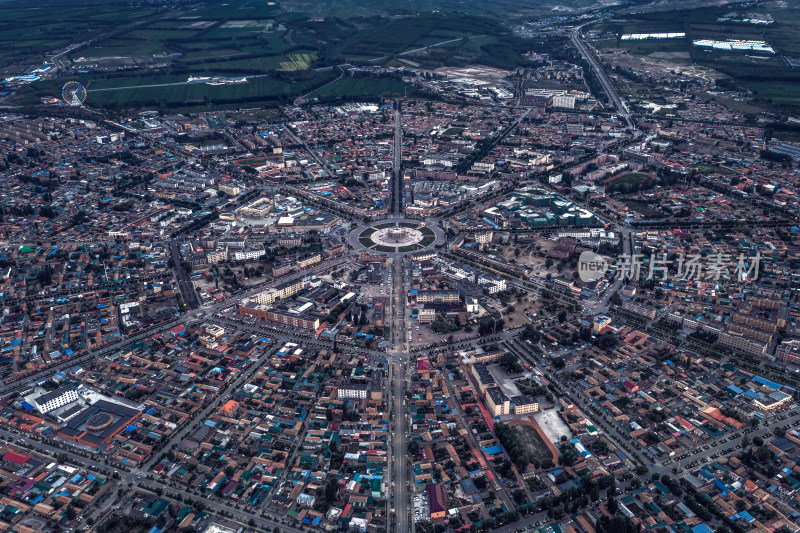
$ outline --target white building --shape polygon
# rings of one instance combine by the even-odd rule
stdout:
[[[575,96],[558,95],[553,97],[553,107],[565,108],[570,109],[574,109],[576,100]]]
[[[258,259],[266,255],[266,250],[262,248],[263,249],[259,249],[243,250],[234,252],[233,257],[234,261],[245,261]]]
[[[486,174],[487,173],[493,172],[495,168],[495,164],[490,162],[480,162],[480,161],[473,164],[470,170],[471,172],[480,173]]]
[[[418,319],[419,323],[430,323],[434,322],[436,318],[436,314],[435,309],[429,308],[419,309],[418,315]]]
[[[475,242],[482,244],[491,243],[493,236],[492,230],[487,232],[481,232],[475,234]]]
[[[447,157],[443,156],[434,156],[426,156],[423,161],[423,165],[428,166],[435,166],[440,165],[448,168],[453,166],[453,161]]]
[[[367,397],[368,389],[368,385],[364,384],[357,384],[352,383],[340,385],[337,391],[337,399],[364,399]]]
[[[478,285],[481,286],[488,291],[489,294],[494,294],[506,290],[507,286],[507,281],[502,278],[492,278],[480,277],[478,280]]]
[[[44,394],[34,399],[33,402],[40,413],[44,414],[69,404],[78,400],[78,394],[76,390],[70,387],[60,387],[60,388]]]
[[[241,217],[264,218],[272,211],[273,203],[269,198],[261,197],[247,205],[239,208],[236,210],[236,214]]]

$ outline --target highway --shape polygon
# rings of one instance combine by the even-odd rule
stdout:
[[[587,47],[580,36],[580,30],[589,22],[573,29],[570,34],[570,38],[585,60],[589,63],[601,82],[606,93],[618,112],[625,120],[629,129],[633,130],[634,126],[627,108],[613,85],[597,62],[594,56]]]
[[[402,129],[400,108],[400,102],[397,102],[394,112],[394,131],[392,161],[392,196],[393,200],[392,205],[392,212],[397,214],[403,212],[402,197],[403,191],[401,161],[402,163]]]
[[[192,283],[182,265],[182,260],[179,247],[179,242],[171,239],[170,244],[171,256],[174,263],[174,268],[179,285],[185,301],[189,308],[193,310],[199,307],[196,294]]]
[[[587,300],[583,302],[583,315],[591,315],[602,314],[608,311],[610,299],[622,286],[626,280],[624,273],[618,271],[616,277],[612,286],[608,288],[599,300]],[[634,252],[633,240],[630,228],[621,226],[615,229],[619,232],[623,247],[623,255],[631,257]],[[641,275],[648,275],[644,273]]]
[[[434,43],[429,45],[406,51],[396,54],[397,56],[401,56],[408,55],[429,49],[460,41],[465,38],[456,38]],[[372,62],[383,60],[388,58],[390,56],[380,56],[382,57],[372,58],[367,61]],[[466,37],[466,39],[473,39],[482,37],[486,37],[488,35],[477,35],[475,36]]]
[[[393,348],[396,353],[408,353],[408,338],[405,325],[405,304],[406,298],[403,281],[403,269],[404,267],[402,258],[392,258],[392,267],[390,305],[392,320],[392,328]]]
[[[409,369],[407,368],[408,348],[405,324],[404,262],[402,258],[392,258],[390,306],[392,321],[392,336],[394,340],[394,350],[389,354],[394,372],[393,392],[391,400],[394,417],[393,443],[394,499],[396,522],[395,531],[409,531],[408,526],[410,513],[408,484],[410,483],[406,448],[407,438],[407,413],[405,407],[405,391]],[[413,516],[411,522],[411,530],[414,530]]]
[[[394,489],[393,482],[394,458],[393,449],[395,440],[391,437],[387,439],[387,463],[385,483],[387,488],[386,501],[386,513],[387,517],[386,528],[386,533],[391,533],[394,526]],[[394,384],[394,375],[395,370],[394,365],[389,365],[386,380],[383,391],[384,396],[387,406],[387,419],[389,422],[389,435],[393,435],[396,423],[393,417],[394,416],[393,403],[390,398]]]
[[[408,464],[406,448],[406,423],[407,417],[405,407],[405,394],[406,374],[404,369],[407,364],[396,357],[392,363],[394,381],[392,385],[393,394],[392,403],[393,416],[391,419],[394,426],[392,440],[393,483],[389,488],[392,494],[395,512],[395,531],[399,533],[409,531],[409,514],[410,510],[408,489],[409,477]]]

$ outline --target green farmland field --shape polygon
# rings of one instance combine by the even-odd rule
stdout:
[[[35,2],[9,1],[0,3],[0,68],[29,61],[34,62],[41,62],[45,54],[65,47],[71,43],[78,42],[113,30],[121,25],[153,14],[156,9],[140,5],[96,0],[77,0],[68,2],[63,0],[39,0]]]
[[[413,91],[413,86],[398,80],[390,79],[356,78],[346,77],[326,87],[324,87],[315,92],[311,93],[310,98],[335,98],[347,96],[376,97],[391,95],[400,95],[404,94],[404,88],[410,95]]]
[[[99,80],[89,84],[87,101],[88,105],[121,109],[136,108],[145,108],[156,109],[163,105],[170,109],[193,110],[220,109],[241,106],[273,106],[290,100],[297,95],[324,84],[335,78],[335,72],[319,72],[293,81],[268,76],[252,78],[246,83],[213,86],[202,83],[186,84],[186,78],[164,77],[139,79],[146,85],[170,84],[169,85],[149,87],[130,87],[137,80],[133,78],[124,78],[124,85],[114,86],[120,80]],[[21,95],[23,103],[32,104],[37,102],[40,97],[57,94],[62,80],[54,80],[45,83],[32,85],[24,89]]]
[[[265,56],[243,59],[206,63],[208,62],[203,62],[203,67],[213,71],[218,70],[227,70],[235,72],[248,71],[257,71],[262,72],[268,70],[276,70],[289,72],[293,71],[309,69],[312,62],[316,59],[317,55],[316,51],[308,50],[295,52],[284,55]]]
[[[291,83],[268,77],[251,79],[248,83],[217,86],[212,86],[205,84],[196,84],[136,89],[128,89],[122,88],[116,91],[107,91],[88,94],[94,104],[102,106],[116,103],[125,106],[138,106],[148,102],[157,104],[163,100],[169,105],[189,102],[203,103],[206,99],[212,103],[251,102],[259,102],[294,96],[298,91],[311,86],[318,81],[316,77],[305,82]]]
[[[652,181],[656,178],[650,174],[634,172],[627,172],[606,180],[603,180],[607,187],[616,189],[623,188],[637,187],[638,186]]]

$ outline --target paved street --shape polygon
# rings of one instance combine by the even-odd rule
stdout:
[[[147,479],[149,472],[143,468],[133,468],[129,470],[117,469],[113,466],[102,463],[98,457],[87,456],[68,445],[57,447],[26,436],[21,436],[0,427],[0,438],[5,440],[14,439],[23,446],[27,446],[51,457],[61,454],[66,454],[72,464],[82,465],[98,473],[106,472],[110,475],[117,471],[120,477],[118,483],[120,488],[126,489],[130,486],[155,489],[160,487],[164,492],[164,497],[173,498],[180,495],[184,501],[188,498],[202,499],[206,507],[223,514],[231,512],[235,520],[244,525],[252,518],[263,530],[270,530],[277,525],[281,530],[296,533],[300,533],[299,529],[283,524],[279,517],[262,517],[254,508],[237,510],[227,501],[218,501],[218,499],[196,494],[192,491],[170,485],[155,479]]]
[[[389,352],[347,346],[348,350],[358,354],[388,357],[390,368],[384,390],[388,407],[392,435],[389,442],[390,463],[386,478],[389,495],[387,511],[391,519],[386,531],[415,531],[412,502],[414,485],[410,483],[410,463],[406,447],[409,438],[405,396],[416,354],[412,357],[408,351],[404,302],[406,289],[403,262],[399,256],[390,262],[391,310],[388,317],[394,342]],[[310,347],[331,348],[331,342],[318,340],[296,330],[279,330],[231,316],[224,316],[219,313],[233,305],[236,299],[264,289],[264,285],[253,288],[226,301],[210,303],[164,325],[160,329],[189,321],[209,321],[226,327],[272,339],[276,344],[232,381],[219,396],[202,408],[187,425],[176,431],[160,449],[166,451],[201,424],[214,409],[233,395],[265,362],[284,341],[296,341]],[[624,432],[590,408],[588,400],[557,372],[549,372],[548,377],[558,388],[561,396],[580,406],[616,447],[628,454],[634,461],[648,468],[648,476],[654,473],[676,475],[672,470],[685,467],[691,462],[703,463],[712,460],[711,456],[731,448],[729,453],[735,453],[739,438],[702,449],[682,460],[662,458],[655,462]],[[154,479],[147,479],[162,453],[157,451],[141,466],[129,470],[118,467],[121,488],[130,484],[163,490],[167,497],[201,498],[211,511],[233,513],[233,519],[243,524],[252,518],[258,527],[269,530],[277,526],[283,531],[295,532],[299,530],[281,523],[285,518],[272,514],[265,503],[259,507],[245,504],[242,509],[232,508],[229,501],[207,496]],[[516,339],[523,327],[519,327],[488,337],[468,339],[442,349],[458,349],[477,346],[492,342],[501,342],[533,365],[541,366],[542,358],[528,354]],[[101,463],[100,457],[84,457],[84,452],[65,444],[58,448],[37,441],[35,447],[48,454],[65,453],[74,461],[98,472],[111,471],[115,467]],[[38,373],[31,377],[42,378],[61,368],[107,354],[153,333],[145,331],[91,352],[81,358]],[[584,312],[596,313],[606,310],[611,297],[623,284],[619,277],[600,300],[584,308]],[[546,519],[544,513],[536,513],[501,529],[505,533]],[[342,257],[318,265],[310,272],[323,272],[340,265],[349,259]],[[625,253],[633,252],[629,228],[619,227]],[[494,489],[510,510],[515,507],[504,486],[497,484]],[[800,414],[796,413],[779,424],[800,424]],[[769,435],[771,427],[763,427],[748,436]],[[472,433],[467,433],[471,446],[480,448]],[[449,379],[444,377],[448,393],[454,394]],[[8,438],[12,436],[7,430],[0,430],[0,437]],[[532,290],[516,280],[511,285]],[[542,280],[533,280],[537,286],[548,286]],[[294,448],[289,450],[290,460],[298,450]],[[542,326],[547,320],[541,319],[533,324]],[[96,509],[92,515],[96,519],[101,509]],[[4,389],[9,391],[21,384]],[[284,471],[279,482],[286,478]]]
[[[579,406],[608,439],[634,462],[647,468],[647,474],[674,475],[690,464],[708,462],[718,453],[736,453],[740,438],[716,442],[694,450],[688,457],[655,459],[617,424],[595,410],[596,406],[579,391],[562,372],[543,365],[546,358],[530,352],[518,338],[523,324],[488,337],[466,339],[438,349],[410,353],[408,312],[405,306],[407,292],[410,286],[406,277],[404,253],[388,252],[389,305],[385,317],[389,332],[389,351],[376,350],[339,343],[350,353],[387,358],[389,371],[383,388],[391,434],[387,441],[389,461],[385,474],[387,489],[387,533],[415,531],[413,500],[417,486],[412,476],[413,459],[408,456],[407,445],[411,437],[405,398],[410,385],[416,356],[442,350],[464,349],[499,342],[535,367],[544,368],[546,379],[555,386],[558,397]],[[102,452],[86,456],[88,452],[70,444],[55,446],[0,429],[0,438],[13,438],[48,455],[66,454],[71,461],[99,473],[118,471],[120,488],[139,486],[146,490],[163,490],[167,498],[201,499],[209,510],[222,514],[232,514],[234,520],[243,525],[252,519],[258,528],[298,533],[302,528],[283,524],[288,519],[269,509],[269,497],[258,506],[243,504],[239,510],[228,500],[171,484],[153,476],[153,468],[165,452],[192,433],[217,409],[241,389],[275,352],[282,342],[294,341],[308,347],[331,349],[333,343],[316,339],[309,330],[269,327],[263,322],[234,315],[229,309],[240,299],[280,283],[289,278],[279,278],[242,291],[222,301],[203,303],[199,301],[181,255],[180,240],[168,240],[175,277],[189,311],[181,317],[159,325],[157,330],[162,331],[177,324],[212,322],[228,329],[268,338],[272,341],[270,348],[226,385],[219,395],[201,407],[185,425],[172,433],[144,463],[136,467],[108,464]],[[571,29],[570,38],[599,79],[611,103],[633,133],[625,142],[606,145],[609,152],[638,137],[631,115],[616,89],[581,36],[584,25]],[[401,103],[396,102],[393,114],[391,212],[387,217],[394,221],[402,219],[405,204],[402,174],[403,133]],[[102,357],[153,334],[152,328],[88,352],[80,357],[31,374],[18,383],[4,386],[0,391],[11,392],[68,367]],[[598,297],[583,303],[582,314],[588,316],[609,311],[611,300],[624,285],[626,279],[619,273],[610,287]],[[353,261],[355,251],[329,260],[291,276],[322,274]],[[286,130],[291,139],[303,147],[315,162],[333,177],[335,170],[287,126]],[[623,254],[634,253],[631,227],[603,220],[621,236]],[[531,292],[554,286],[548,281],[536,278],[528,280],[510,279],[509,286]],[[496,481],[499,477],[491,464],[484,469],[492,472],[493,488],[508,510],[516,508],[505,486]],[[487,143],[490,150],[528,116],[529,108]],[[546,513],[536,513],[498,531],[507,532],[545,520]],[[354,250],[359,249],[358,236],[370,224],[353,219],[355,228],[345,237]],[[446,239],[435,217],[424,220],[436,235],[435,245],[441,245]],[[288,451],[287,464],[292,464],[303,441],[300,437]],[[466,438],[471,448],[481,450],[481,445],[467,424]],[[749,437],[769,435],[773,428],[763,427],[749,433]],[[800,413],[796,412],[779,424],[798,425]],[[455,396],[450,378],[445,372],[444,381],[449,397]],[[279,474],[275,487],[280,487],[290,473],[287,468]],[[551,318],[530,322],[539,328],[554,324]],[[91,517],[96,518],[107,511],[108,506],[91,509]],[[406,52],[406,54],[457,40],[453,39]],[[301,436],[310,424],[307,417],[302,423]],[[465,416],[459,404],[454,411],[463,420]],[[61,66],[62,53],[52,57]],[[335,210],[345,218],[352,218],[351,214]],[[240,142],[226,134],[233,144]]]
[[[515,509],[513,502],[507,492],[506,488],[500,484],[497,480],[501,478],[490,464],[486,469],[491,472],[495,490],[499,491],[499,495],[507,509]],[[469,441],[472,448],[478,450],[482,449],[470,427],[466,427]],[[444,373],[448,396],[454,397],[455,395],[448,374]],[[456,411],[462,420],[466,420],[466,416],[460,405],[456,402]],[[472,376],[467,373],[466,378],[472,383]],[[479,390],[481,389],[473,384],[473,390]]]
[[[409,531],[409,514],[411,510],[408,501],[409,466],[406,448],[407,437],[405,399],[406,374],[404,370],[405,363],[395,356],[392,362],[392,373],[394,381],[392,385],[392,414],[390,418],[394,427],[391,447],[393,468],[393,481],[390,487],[394,507],[395,521],[394,531],[399,532]],[[411,518],[413,531],[413,516]]]
[[[587,23],[573,29],[570,35],[571,40],[584,58],[591,66],[593,70],[601,82],[606,93],[613,104],[622,117],[624,118],[628,125],[629,129],[633,130],[634,126],[631,120],[631,116],[622,100],[619,96],[615,88],[583,41],[580,34],[581,30]]]
[[[398,101],[397,106],[394,110],[394,129],[392,159],[392,191],[393,195],[392,212],[397,214],[402,212],[403,205],[402,198],[403,193],[402,174],[402,128],[401,121],[400,104]]]
[[[187,273],[183,267],[180,251],[180,243],[176,240],[170,240],[171,257],[174,263],[174,268],[181,292],[186,303],[190,309],[197,309],[198,305],[197,298],[192,282],[190,281]]]
[[[63,370],[90,360],[94,358],[101,357],[116,350],[120,350],[124,346],[132,344],[152,334],[156,331],[163,331],[183,322],[184,318],[179,319],[175,319],[152,326],[142,331],[113,342],[108,343],[89,351],[85,354],[79,357],[60,362],[38,371],[26,375],[8,383],[4,384],[0,387],[0,394],[4,394],[24,387],[34,382],[55,374]]]

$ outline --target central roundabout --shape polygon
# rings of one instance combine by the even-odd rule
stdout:
[[[351,244],[377,252],[390,253],[403,253],[416,251],[429,247],[439,240],[443,240],[443,236],[433,228],[426,226],[425,222],[410,220],[399,220],[374,224],[369,227],[360,227],[351,234]]]
[[[389,246],[406,246],[415,245],[421,242],[424,238],[423,232],[417,228],[411,228],[400,226],[379,229],[370,235],[371,240],[378,245]]]

